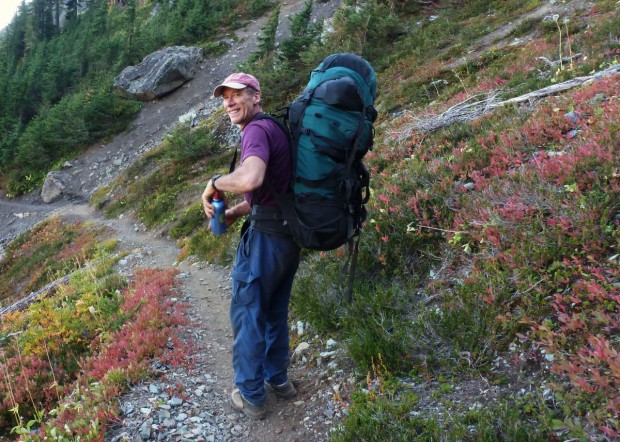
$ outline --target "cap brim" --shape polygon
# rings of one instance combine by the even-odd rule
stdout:
[[[215,98],[216,98],[222,95],[223,89],[227,88],[238,89],[244,89],[249,86],[244,84],[235,82],[227,82],[229,83],[224,83],[220,85],[215,88],[213,94]]]

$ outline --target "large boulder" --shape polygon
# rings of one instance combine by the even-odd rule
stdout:
[[[57,200],[62,196],[63,192],[66,188],[65,184],[69,177],[64,173],[57,171],[49,172],[43,184],[41,192],[41,197],[44,203],[51,203]]]
[[[150,101],[162,96],[176,89],[194,77],[197,66],[202,59],[203,53],[202,48],[179,46],[172,46],[153,53],[144,58],[138,65],[125,68],[114,80],[114,90],[122,97],[144,101]]]

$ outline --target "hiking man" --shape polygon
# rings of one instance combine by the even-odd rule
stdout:
[[[273,120],[256,118],[262,114],[260,84],[256,78],[246,73],[233,73],[214,89],[213,96],[223,98],[223,104],[232,124],[238,125],[242,132],[240,166],[230,174],[212,176],[202,195],[204,211],[208,219],[213,218],[214,208],[211,202],[216,191],[221,195],[225,192],[244,194],[244,201],[225,210],[227,226],[246,215],[251,215],[243,227],[232,273],[233,289],[230,311],[233,339],[232,363],[236,388],[232,391],[231,402],[233,408],[254,419],[261,419],[265,413],[266,388],[281,398],[290,399],[298,393],[286,374],[289,363],[288,308],[293,280],[298,267],[300,248],[286,230],[283,221],[252,219],[254,215],[278,213],[272,190],[283,193],[290,187],[292,160],[287,136]]]

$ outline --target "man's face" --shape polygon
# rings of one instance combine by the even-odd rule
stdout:
[[[254,113],[255,108],[260,102],[260,93],[248,88],[241,90],[227,88],[222,92],[223,101],[223,105],[232,123],[238,125],[242,128],[249,122]]]

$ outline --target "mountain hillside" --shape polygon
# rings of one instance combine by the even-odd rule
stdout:
[[[620,16],[616,1],[416,1],[378,0],[272,3],[267,1],[209,2],[93,2],[88,10],[62,31],[42,26],[36,9],[19,15],[2,47],[6,55],[0,85],[10,98],[2,109],[0,172],[5,195],[18,199],[0,206],[19,208],[21,226],[45,217],[35,190],[50,169],[65,168],[79,178],[56,207],[59,213],[7,244],[0,266],[0,299],[4,308],[45,287],[40,301],[4,315],[0,333],[4,379],[0,423],[7,437],[12,426],[22,438],[80,434],[85,439],[173,439],[199,422],[195,440],[257,439],[262,440],[589,440],[604,441],[620,439],[619,268]],[[372,194],[360,245],[352,303],[346,303],[340,272],[348,251],[305,253],[292,295],[292,371],[302,394],[296,404],[270,403],[271,415],[262,423],[248,423],[220,408],[228,390],[225,318],[210,318],[213,331],[199,333],[200,317],[184,313],[174,289],[179,283],[190,312],[225,312],[227,281],[212,278],[232,262],[239,226],[217,239],[207,232],[199,200],[206,178],[227,171],[235,142],[209,89],[233,69],[251,72],[262,80],[265,107],[272,112],[302,91],[311,71],[327,54],[352,51],[367,58],[378,73],[377,119],[374,149],[364,158],[370,171]],[[108,94],[112,75],[163,44],[199,45],[209,54],[198,77],[168,97],[139,106]],[[70,55],[68,32],[86,57],[57,65],[36,57],[55,47]],[[154,240],[186,270],[179,279],[157,255]],[[192,383],[192,362],[212,376]],[[65,84],[62,67],[71,65],[81,74]],[[191,109],[201,114],[195,124],[178,122]],[[84,30],[108,36],[82,45]],[[149,261],[161,270],[138,270]],[[206,296],[191,296],[204,283]],[[77,116],[63,126],[61,115]],[[185,408],[174,410],[175,396]],[[144,245],[128,250],[132,240]],[[313,17],[332,16],[328,23]]]

